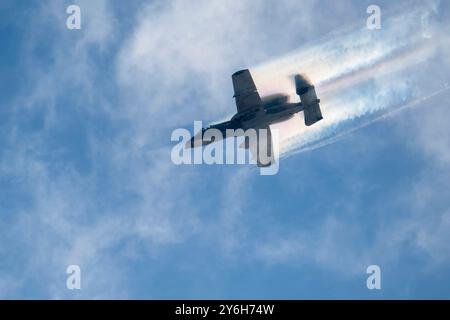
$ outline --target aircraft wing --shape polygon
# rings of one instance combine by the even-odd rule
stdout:
[[[257,141],[249,141],[249,147],[252,157],[252,159],[256,161],[258,167],[265,167],[269,166],[275,162],[274,157],[272,145],[272,136],[271,131],[269,126],[262,128],[267,130],[267,134],[260,134],[260,130],[257,130]]]
[[[255,85],[250,73],[248,69],[238,71],[232,75],[232,79],[234,91],[234,96],[236,103],[238,113],[242,113],[248,110],[250,110],[261,105],[262,104],[261,99],[258,93]]]

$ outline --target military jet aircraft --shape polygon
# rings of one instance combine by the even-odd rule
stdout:
[[[216,141],[204,141],[203,136],[204,132],[209,129],[217,129],[221,132],[223,137],[226,137],[226,130],[231,129],[235,130],[240,129],[255,129],[257,133],[261,129],[267,129],[266,142],[259,142],[263,137],[258,135],[258,142],[253,145],[246,139],[241,147],[249,148],[259,167],[270,166],[274,160],[272,149],[272,137],[270,129],[271,124],[282,122],[291,118],[298,112],[303,111],[305,124],[307,127],[322,119],[322,116],[319,104],[320,100],[316,96],[315,88],[305,76],[298,74],[294,76],[296,91],[300,98],[300,102],[288,102],[289,98],[286,94],[277,94],[268,96],[261,98],[258,93],[251,75],[248,69],[244,69],[236,72],[232,75],[232,79],[234,91],[234,96],[237,108],[237,113],[228,121],[211,125],[207,128],[204,128],[194,136],[191,140],[186,143],[186,148],[203,146]],[[262,162],[259,156],[258,147],[259,144],[267,146],[267,152],[268,160]]]

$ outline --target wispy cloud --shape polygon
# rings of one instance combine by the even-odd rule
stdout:
[[[324,12],[324,24],[314,24],[321,1],[304,1],[300,11],[296,0],[256,5],[252,2],[214,2],[201,0],[192,2],[178,1],[144,4],[132,13],[131,29],[119,31],[117,8],[107,1],[78,1],[83,11],[83,32],[71,33],[65,29],[64,2],[41,6],[34,16],[23,52],[26,82],[15,103],[1,155],[1,178],[11,195],[8,206],[2,207],[0,262],[0,294],[4,297],[75,298],[136,297],[129,277],[159,277],[176,248],[207,247],[220,258],[220,265],[243,260],[273,264],[311,261],[321,267],[331,265],[344,274],[349,268],[354,274],[377,252],[385,250],[385,240],[397,236],[398,251],[413,232],[416,246],[439,258],[448,222],[448,211],[438,210],[432,221],[407,224],[400,218],[386,225],[391,227],[377,233],[377,242],[372,245],[363,240],[366,228],[341,217],[336,210],[314,221],[310,228],[288,229],[278,211],[269,217],[280,217],[266,226],[261,221],[262,185],[274,182],[269,191],[282,197],[284,191],[277,183],[299,190],[298,183],[288,179],[263,181],[248,168],[175,167],[170,161],[169,131],[174,127],[191,123],[195,118],[214,119],[229,113],[233,105],[230,73],[241,68],[256,64],[255,77],[263,92],[268,92],[264,84],[280,83],[292,86],[289,78],[272,77],[274,70],[288,75],[306,65],[311,67],[310,73],[323,89],[324,109],[332,116],[326,105],[342,107],[331,119],[352,119],[403,101],[408,103],[416,97],[409,92],[422,82],[400,82],[399,77],[407,75],[403,67],[423,62],[443,49],[429,46],[420,33],[408,38],[411,21],[389,29],[398,36],[376,39],[360,29],[351,34],[321,43],[270,64],[262,64],[332,29],[338,20],[335,11],[352,16],[351,1],[336,5],[332,12]],[[422,152],[446,162],[446,125],[435,126],[433,120],[440,111],[427,114],[424,127],[418,134]],[[83,290],[78,294],[65,289],[65,268],[70,264],[78,264],[82,267]],[[430,194],[434,186],[424,177],[423,185],[415,186],[424,204],[434,199]],[[135,273],[132,264],[143,260],[148,267],[144,275]],[[330,94],[350,84],[356,88],[337,98]],[[309,140],[292,144],[297,148],[324,136],[312,133]],[[378,77],[366,89],[363,84],[372,73]],[[341,65],[330,60],[339,54],[344,54]],[[422,210],[407,219],[424,218]],[[389,71],[398,67],[395,79],[390,79]],[[322,62],[316,71],[317,61],[304,55],[313,55]],[[372,40],[382,41],[375,49],[369,45]],[[158,296],[158,292],[149,287],[149,296]],[[42,43],[46,46],[45,54],[39,54]],[[262,74],[271,75],[266,80],[259,79]],[[179,260],[180,265],[196,262]],[[395,57],[402,56],[400,68]],[[444,78],[442,74],[429,88]],[[415,93],[420,97],[426,88]],[[374,101],[373,110],[367,106]],[[395,101],[386,103],[391,96]],[[401,51],[413,47],[411,52]]]

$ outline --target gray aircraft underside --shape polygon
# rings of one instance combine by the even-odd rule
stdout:
[[[232,79],[234,91],[234,96],[237,108],[237,113],[228,121],[211,125],[207,128],[204,128],[199,132],[187,143],[186,147],[192,147],[203,146],[216,141],[207,141],[203,140],[203,133],[209,129],[216,129],[220,131],[225,138],[227,129],[231,129],[236,130],[241,129],[245,130],[252,129],[266,129],[268,135],[259,137],[257,143],[253,144],[246,139],[242,147],[246,148],[250,148],[252,155],[257,161],[259,167],[269,166],[273,163],[274,159],[272,152],[272,139],[270,129],[270,125],[290,119],[298,112],[304,111],[305,126],[309,126],[322,119],[319,103],[314,87],[307,78],[299,74],[295,75],[295,80],[296,92],[299,96],[301,102],[295,103],[288,102],[288,96],[283,94],[276,94],[261,98],[258,93],[254,82],[248,69],[244,69],[236,72],[232,75]],[[266,153],[269,158],[263,161],[259,156],[258,145],[266,145]],[[263,143],[259,139],[267,139]]]

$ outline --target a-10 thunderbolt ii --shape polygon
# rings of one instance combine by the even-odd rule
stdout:
[[[232,75],[232,79],[234,91],[234,96],[237,108],[237,113],[228,121],[211,125],[207,128],[204,128],[200,131],[186,143],[186,148],[202,146],[218,141],[216,140],[204,140],[203,135],[207,129],[217,129],[222,133],[222,137],[226,137],[226,130],[231,129],[241,131],[245,131],[249,129],[255,129],[257,133],[258,142],[252,144],[247,138],[241,146],[247,149],[250,148],[253,158],[256,158],[258,167],[263,167],[270,166],[274,160],[272,149],[272,136],[269,125],[288,120],[300,111],[304,111],[304,117],[305,125],[309,126],[322,119],[319,103],[314,87],[306,77],[300,74],[295,75],[294,79],[297,94],[300,98],[300,102],[288,102],[289,98],[287,94],[275,94],[261,98],[258,93],[251,75],[248,69],[244,69],[236,72]],[[267,147],[266,160],[260,159],[260,154],[257,145],[260,144]],[[259,129],[266,129],[267,134],[263,137],[258,134]],[[268,139],[261,143],[260,139]]]

